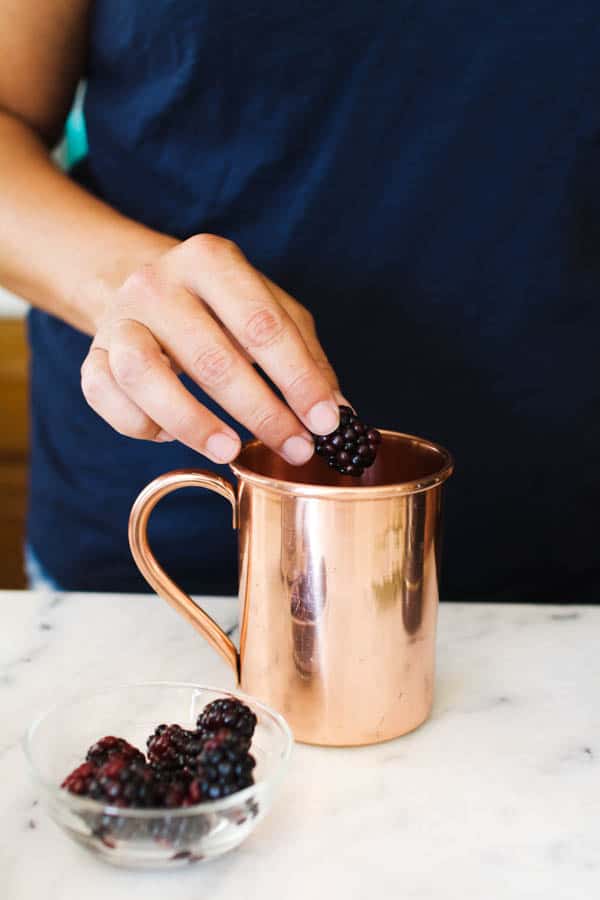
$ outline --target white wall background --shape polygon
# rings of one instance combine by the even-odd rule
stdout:
[[[0,318],[15,317],[20,317],[26,314],[27,308],[27,304],[21,299],[12,294],[0,286]]]

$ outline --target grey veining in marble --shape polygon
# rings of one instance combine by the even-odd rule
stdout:
[[[402,900],[587,900],[600,897],[600,608],[457,605],[441,607],[436,701],[432,719],[417,732],[387,744],[355,750],[330,750],[296,746],[288,779],[270,816],[239,851],[205,866],[158,874],[113,870],[72,844],[41,811],[18,743],[29,721],[65,692],[115,681],[170,679],[231,686],[230,672],[200,638],[162,602],[149,596],[62,595],[0,592],[2,623],[0,635],[0,786],[0,900],[121,900],[140,890],[145,900],[190,900],[253,897],[277,900],[392,898]],[[236,603],[216,598],[205,605],[227,630],[235,626]]]

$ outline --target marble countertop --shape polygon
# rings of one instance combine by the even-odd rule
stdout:
[[[63,693],[114,681],[170,679],[231,687],[230,671],[185,622],[154,596],[0,592],[2,619],[0,638],[0,785],[0,895],[3,900],[126,900],[138,889],[145,900],[186,900],[258,897],[276,900],[360,900],[377,897],[404,900],[589,900],[600,894],[600,607],[544,607],[466,604],[442,605],[439,623],[437,688],[433,716],[421,729],[396,741],[363,749],[331,750],[296,745],[288,777],[271,814],[238,851],[203,866],[157,873],[113,869],[74,845],[40,809],[19,743],[28,722]],[[231,599],[211,599],[205,606],[227,629],[235,625],[236,605]]]

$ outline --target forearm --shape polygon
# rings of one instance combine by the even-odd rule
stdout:
[[[216,413],[199,402],[176,375],[182,369],[227,412],[292,464],[305,463],[315,451],[311,433],[328,434],[339,425],[337,380],[318,341],[311,316],[300,304],[256,270],[232,241],[203,233],[181,243],[124,217],[76,185],[52,165],[45,143],[23,123],[0,113],[0,282],[95,338],[82,368],[82,391],[89,404],[121,434],[159,442],[176,439],[219,464],[231,461],[240,451],[240,437]],[[276,395],[251,363],[255,361],[281,390],[284,400]]]
[[[174,239],[154,231],[122,215],[81,188],[55,167],[44,144],[28,126],[12,116],[0,113],[0,283],[37,306],[59,317],[86,333],[94,334],[102,313],[105,294],[117,287],[132,272],[174,245]]]

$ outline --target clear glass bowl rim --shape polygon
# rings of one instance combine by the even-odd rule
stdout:
[[[215,813],[238,806],[251,797],[264,784],[274,790],[283,776],[290,758],[294,740],[291,730],[283,716],[264,703],[242,692],[189,682],[153,681],[137,682],[107,684],[91,692],[82,691],[71,695],[48,708],[33,720],[22,739],[22,747],[34,781],[61,804],[66,804],[76,810],[85,810],[132,819],[154,819],[158,817],[185,818],[197,814]],[[32,757],[32,744],[38,727],[53,714],[67,708],[72,704],[114,691],[140,687],[145,688],[186,688],[209,692],[238,699],[257,709],[275,724],[283,739],[283,751],[275,766],[263,777],[250,786],[223,799],[170,809],[158,807],[141,809],[113,806],[71,793],[45,778],[39,771]]]

